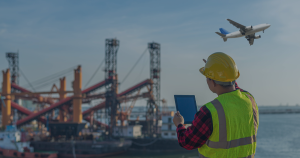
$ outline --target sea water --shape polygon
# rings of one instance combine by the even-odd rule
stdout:
[[[257,137],[257,145],[255,158],[300,158],[300,114],[261,114],[259,117],[259,125]],[[114,156],[111,158],[196,158],[198,154],[196,149],[189,151],[178,153],[142,153],[128,152],[122,155]]]
[[[261,114],[259,117],[260,124],[258,130],[257,139],[256,158],[264,158],[268,157],[273,158],[300,158],[300,114]]]

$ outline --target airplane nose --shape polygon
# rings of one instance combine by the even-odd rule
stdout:
[[[272,25],[268,24],[267,23],[267,27],[270,27]]]

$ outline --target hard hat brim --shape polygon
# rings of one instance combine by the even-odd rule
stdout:
[[[205,76],[204,72],[205,68],[203,67],[199,69],[200,73],[204,75]]]

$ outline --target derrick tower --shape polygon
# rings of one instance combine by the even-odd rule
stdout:
[[[115,39],[106,39],[105,50],[105,77],[106,87],[105,85],[106,91],[106,106],[105,110],[107,118],[109,119],[110,131],[110,135],[112,135],[113,129],[116,125],[117,121],[116,116],[117,118],[117,111],[119,107],[119,104],[117,100],[118,87],[117,66],[117,54],[119,46],[119,40]]]
[[[148,136],[150,133],[150,135],[154,133],[156,134],[160,131],[158,131],[158,124],[160,105],[160,69],[161,71],[160,64],[160,45],[159,43],[151,42],[153,43],[148,43],[148,48],[150,55],[150,78],[152,79],[153,83],[153,87],[151,87],[153,96],[151,98],[147,103],[147,112],[146,116],[148,127]]]
[[[11,77],[11,83],[13,83],[19,85],[19,53],[17,52],[7,52],[6,55],[7,60],[8,60]],[[19,100],[17,99],[15,99],[14,102],[19,103]],[[13,90],[12,88],[11,92],[15,92],[14,88]]]
[[[11,82],[17,84],[18,86],[19,82],[19,53],[17,52],[18,53],[12,52],[7,52],[6,55],[7,60],[8,60],[10,72],[11,74]]]

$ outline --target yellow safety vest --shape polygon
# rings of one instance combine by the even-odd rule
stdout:
[[[205,105],[211,113],[213,125],[213,131],[211,135],[207,141],[202,147],[198,148],[200,158],[235,158],[239,157],[250,158],[254,158],[256,146],[256,138],[257,130],[259,123],[258,108],[253,97],[249,93],[245,92],[240,92],[240,90],[236,90],[231,92],[219,95],[216,99],[209,103]]]

